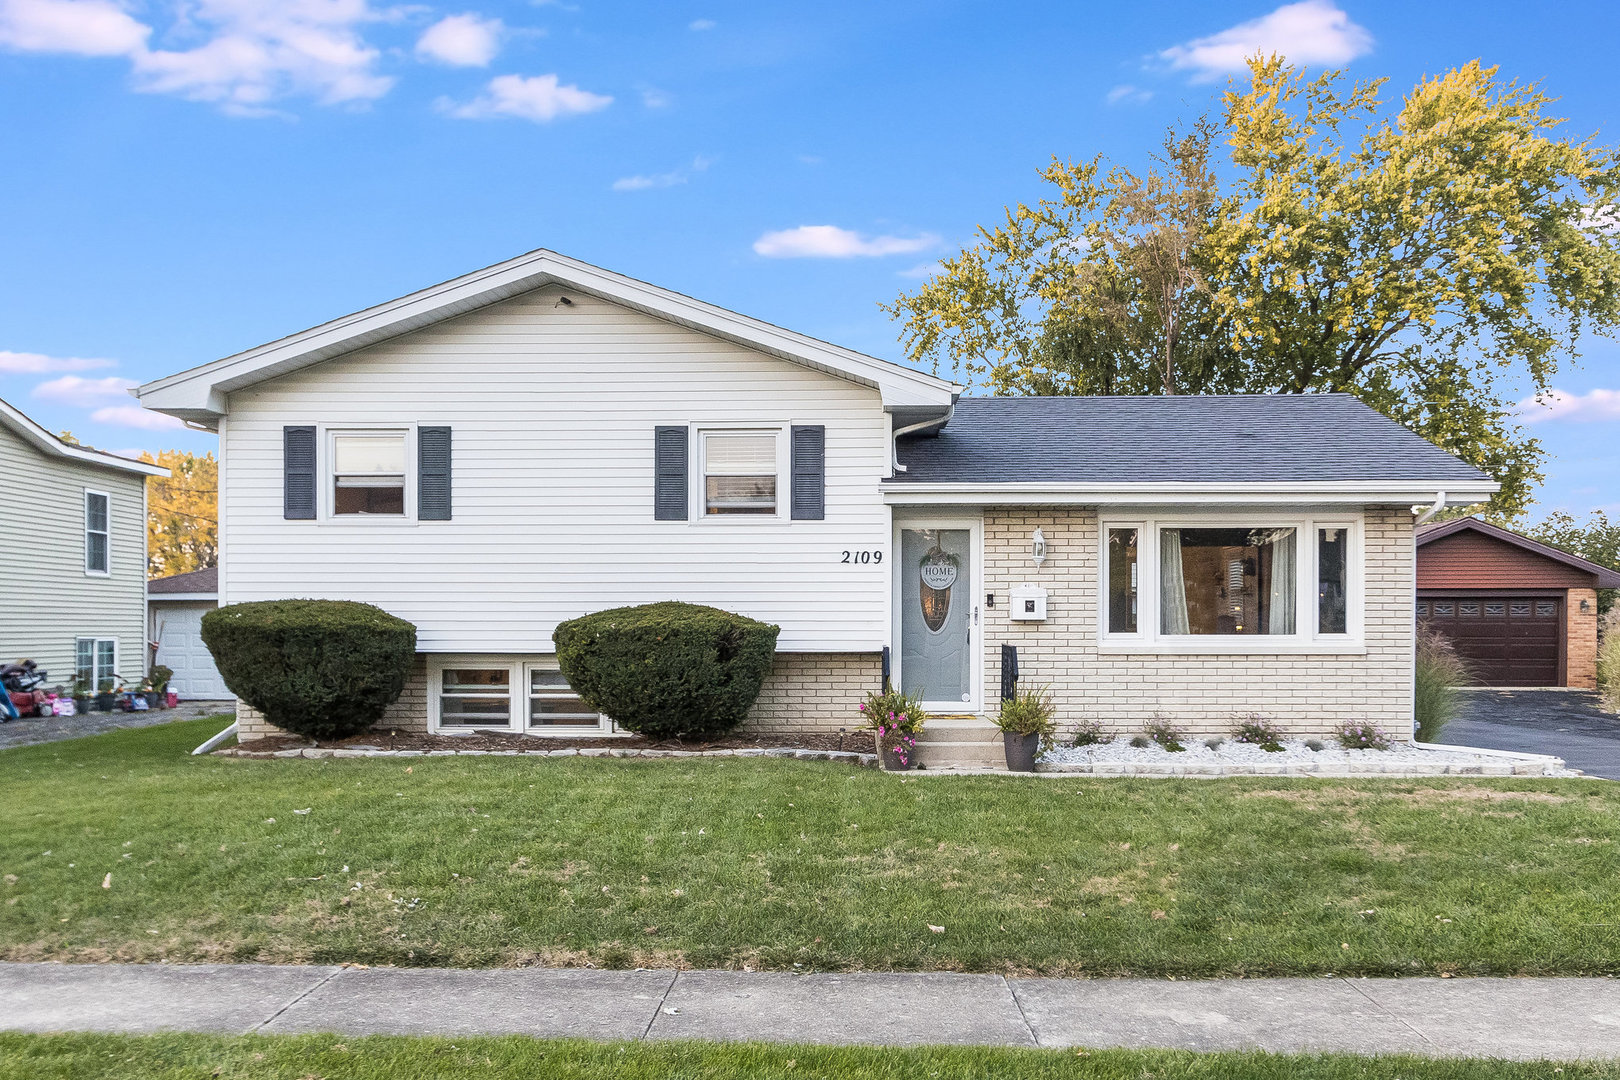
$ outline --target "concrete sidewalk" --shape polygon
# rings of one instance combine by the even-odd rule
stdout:
[[[401,1034],[406,1035],[516,1034],[597,1039],[694,1039],[889,1045],[951,1044],[1317,1051],[1520,1058],[1620,1058],[1620,979],[1267,979],[1210,981],[1029,979],[952,973],[785,974],[724,971],[466,970],[229,965],[110,965],[0,964],[0,1029],[30,1031]]]

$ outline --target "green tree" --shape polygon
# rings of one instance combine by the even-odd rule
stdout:
[[[1612,522],[1604,511],[1593,511],[1585,522],[1580,522],[1567,512],[1553,511],[1542,521],[1523,530],[1524,534],[1544,543],[1613,569],[1620,570],[1620,522]],[[1599,613],[1606,614],[1613,607],[1618,590],[1598,590]]]
[[[1228,92],[1215,134],[1231,149],[1231,176],[1200,226],[1186,212],[1196,170],[1171,149],[1197,145],[1203,125],[1168,143],[1160,184],[1135,184],[1123,169],[1102,175],[1100,163],[1054,164],[1041,174],[1059,194],[1032,207],[1020,205],[916,292],[885,308],[902,321],[902,339],[912,357],[987,383],[997,393],[1141,393],[1151,388],[1192,392],[1348,392],[1489,473],[1504,487],[1490,510],[1509,519],[1524,512],[1540,474],[1541,448],[1511,419],[1515,399],[1545,390],[1584,332],[1612,333],[1620,321],[1620,255],[1613,238],[1620,157],[1591,141],[1560,137],[1541,89],[1506,81],[1476,62],[1419,83],[1391,115],[1383,115],[1379,81],[1349,85],[1334,71],[1307,82],[1299,70],[1274,57],[1251,60],[1248,86]],[[1186,265],[1198,275],[1175,322],[1156,301],[1153,276],[1113,236],[1161,236],[1139,222],[1186,222]],[[1173,357],[1174,378],[1152,388],[1149,357]],[[1157,216],[1140,211],[1117,226],[1129,196],[1159,203]]]
[[[218,463],[211,452],[200,455],[178,450],[163,450],[154,455],[149,452],[142,453],[139,460],[167,467],[172,474],[168,477],[151,477],[147,480],[149,577],[156,578],[217,566],[218,548]]]

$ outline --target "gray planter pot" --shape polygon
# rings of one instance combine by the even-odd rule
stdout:
[[[1003,739],[1007,766],[1010,771],[1023,772],[1034,772],[1039,748],[1039,734],[1017,734],[1010,732],[1003,732]]]
[[[916,753],[915,748],[909,748],[907,756],[910,760],[904,762],[897,748],[891,747],[886,747],[879,743],[877,747],[880,763],[883,769],[887,771],[908,771],[914,768]]]

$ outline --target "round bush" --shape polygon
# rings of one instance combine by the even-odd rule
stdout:
[[[718,735],[740,724],[757,698],[772,663],[779,627],[710,607],[671,601],[598,612],[559,624],[554,634],[559,668],[571,687],[592,707],[608,715],[623,728],[654,738]]]
[[[341,739],[368,729],[401,694],[415,654],[416,627],[372,605],[348,601],[286,600],[228,605],[203,616],[201,633],[229,690],[279,728],[317,740]]]

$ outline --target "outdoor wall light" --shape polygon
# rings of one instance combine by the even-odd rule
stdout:
[[[1037,527],[1032,536],[1031,550],[1033,560],[1037,567],[1045,561],[1046,555],[1046,540],[1041,529]]]
[[[1584,613],[1591,610],[1590,600],[1584,598],[1580,600],[1579,610]]]

